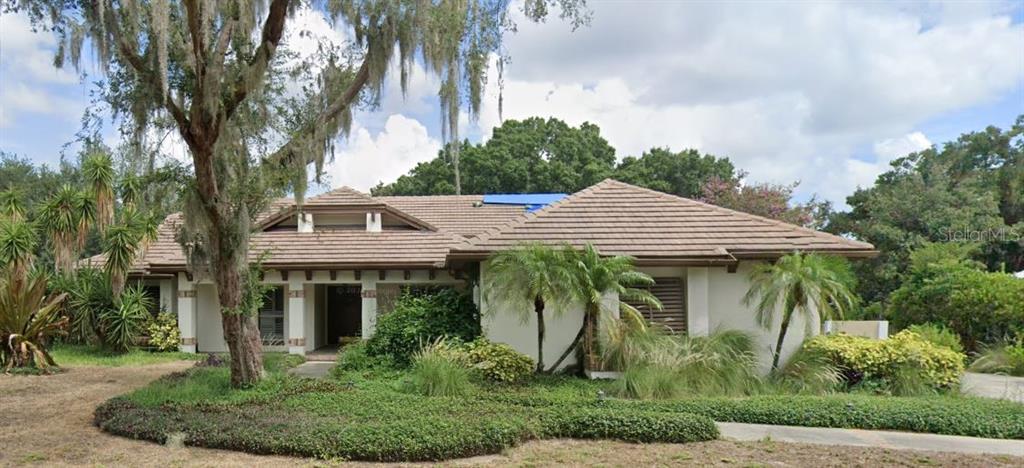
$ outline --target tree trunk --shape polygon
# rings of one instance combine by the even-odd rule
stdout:
[[[543,313],[545,306],[543,299],[540,296],[536,297],[534,302],[537,325],[538,345],[537,358],[537,365],[536,372],[540,373],[544,372],[543,346],[545,337],[545,325]]]
[[[591,370],[596,370],[597,366],[595,358],[595,331],[597,319],[597,315],[599,310],[599,305],[595,304],[591,304],[586,308],[584,319],[584,332],[583,347],[584,369]]]
[[[231,383],[232,387],[237,388],[249,387],[260,381],[263,376],[262,343],[256,318],[241,309],[243,293],[240,272],[231,264],[217,264],[216,269],[218,297],[222,312],[222,326],[225,340],[229,350]]]
[[[553,366],[549,368],[548,372],[552,372],[556,370],[561,364],[579,345],[585,333],[585,329],[586,325],[583,325],[568,348],[566,349]]]
[[[778,369],[780,357],[784,341],[785,336],[788,330],[792,313],[786,313],[781,324],[780,330],[773,358],[772,369],[773,372]]]
[[[248,310],[242,310],[246,275],[248,271],[247,258],[250,224],[244,204],[240,207],[231,207],[220,192],[215,170],[213,150],[216,132],[205,133],[190,132],[188,140],[193,159],[198,193],[203,205],[204,214],[193,214],[193,216],[205,216],[209,230],[207,234],[209,244],[210,265],[218,293],[218,301],[221,309],[223,334],[230,353],[231,385],[236,388],[250,387],[263,378],[262,344],[257,322]]]

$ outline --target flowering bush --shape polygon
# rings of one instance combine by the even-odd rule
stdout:
[[[816,336],[804,345],[808,350],[822,352],[832,360],[834,364],[844,370],[849,384],[874,381],[890,385],[898,385],[900,379],[904,378],[908,370],[913,370],[917,378],[922,379],[924,384],[936,389],[956,388],[964,369],[966,356],[950,349],[928,342],[915,332],[905,330],[884,340],[878,340],[841,334]]]
[[[150,319],[146,326],[146,330],[149,337],[149,345],[157,350],[162,352],[171,351],[177,351],[180,339],[180,333],[175,315],[165,311],[158,314],[158,316]]]

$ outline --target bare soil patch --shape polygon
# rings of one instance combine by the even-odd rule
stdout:
[[[293,466],[324,465],[323,461],[286,457],[259,456],[236,452],[185,447],[170,447],[112,436],[92,425],[94,408],[107,399],[144,385],[162,375],[186,369],[192,362],[173,363],[131,367],[77,367],[61,374],[45,376],[0,376],[0,411],[4,420],[0,427],[0,466],[32,465],[45,466],[77,465],[134,466]],[[1008,457],[953,454],[768,442],[740,442],[722,441],[688,444],[634,444],[606,441],[553,440],[531,442],[502,454],[448,462],[443,465],[574,466],[643,466],[666,465],[731,466],[953,466],[961,467],[1024,466],[1024,459]]]

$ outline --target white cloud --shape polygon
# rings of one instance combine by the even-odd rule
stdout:
[[[417,121],[397,113],[388,117],[382,131],[375,135],[360,125],[355,126],[349,139],[343,143],[343,148],[336,154],[335,159],[325,170],[330,178],[329,183],[334,187],[344,185],[365,191],[380,181],[392,181],[412,168],[416,163],[429,160],[436,156],[441,147],[441,143],[428,135],[427,129]]]
[[[921,132],[912,132],[898,138],[891,138],[879,141],[874,144],[874,153],[880,158],[884,159],[886,163],[890,162],[895,159],[905,156],[910,153],[923,150],[932,146],[932,142]]]
[[[75,85],[79,82],[78,77],[68,69],[56,69],[53,62],[56,39],[51,33],[34,33],[27,18],[20,14],[2,14],[0,18],[0,128],[12,127],[26,113],[59,115],[70,121],[77,119],[84,103],[62,97],[56,90]]]
[[[518,33],[506,42],[514,61],[505,71],[504,118],[555,116],[575,126],[585,121],[596,123],[621,156],[636,155],[654,146],[689,147],[732,159],[737,166],[750,171],[753,181],[801,181],[800,194],[818,193],[839,203],[859,184],[868,184],[889,165],[893,152],[918,149],[929,141],[915,127],[923,122],[963,108],[989,102],[1024,83],[1024,26],[979,9],[951,20],[946,4],[931,5],[925,12],[916,4],[862,6],[837,2],[787,4],[666,2],[594,2],[593,24],[574,33],[558,20],[539,25],[521,21]],[[497,89],[492,82],[479,124],[485,136],[497,123]],[[882,154],[875,163],[856,158],[877,141]]]

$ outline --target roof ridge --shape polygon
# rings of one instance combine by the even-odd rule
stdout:
[[[603,182],[610,182],[618,185],[651,193],[663,198],[679,200],[716,211],[739,215],[748,217],[777,226],[781,226],[798,230],[820,236],[837,239],[849,244],[867,244],[868,248],[874,248],[869,244],[833,234],[754,214],[732,209],[701,201],[673,194],[666,193],[609,178]]]

